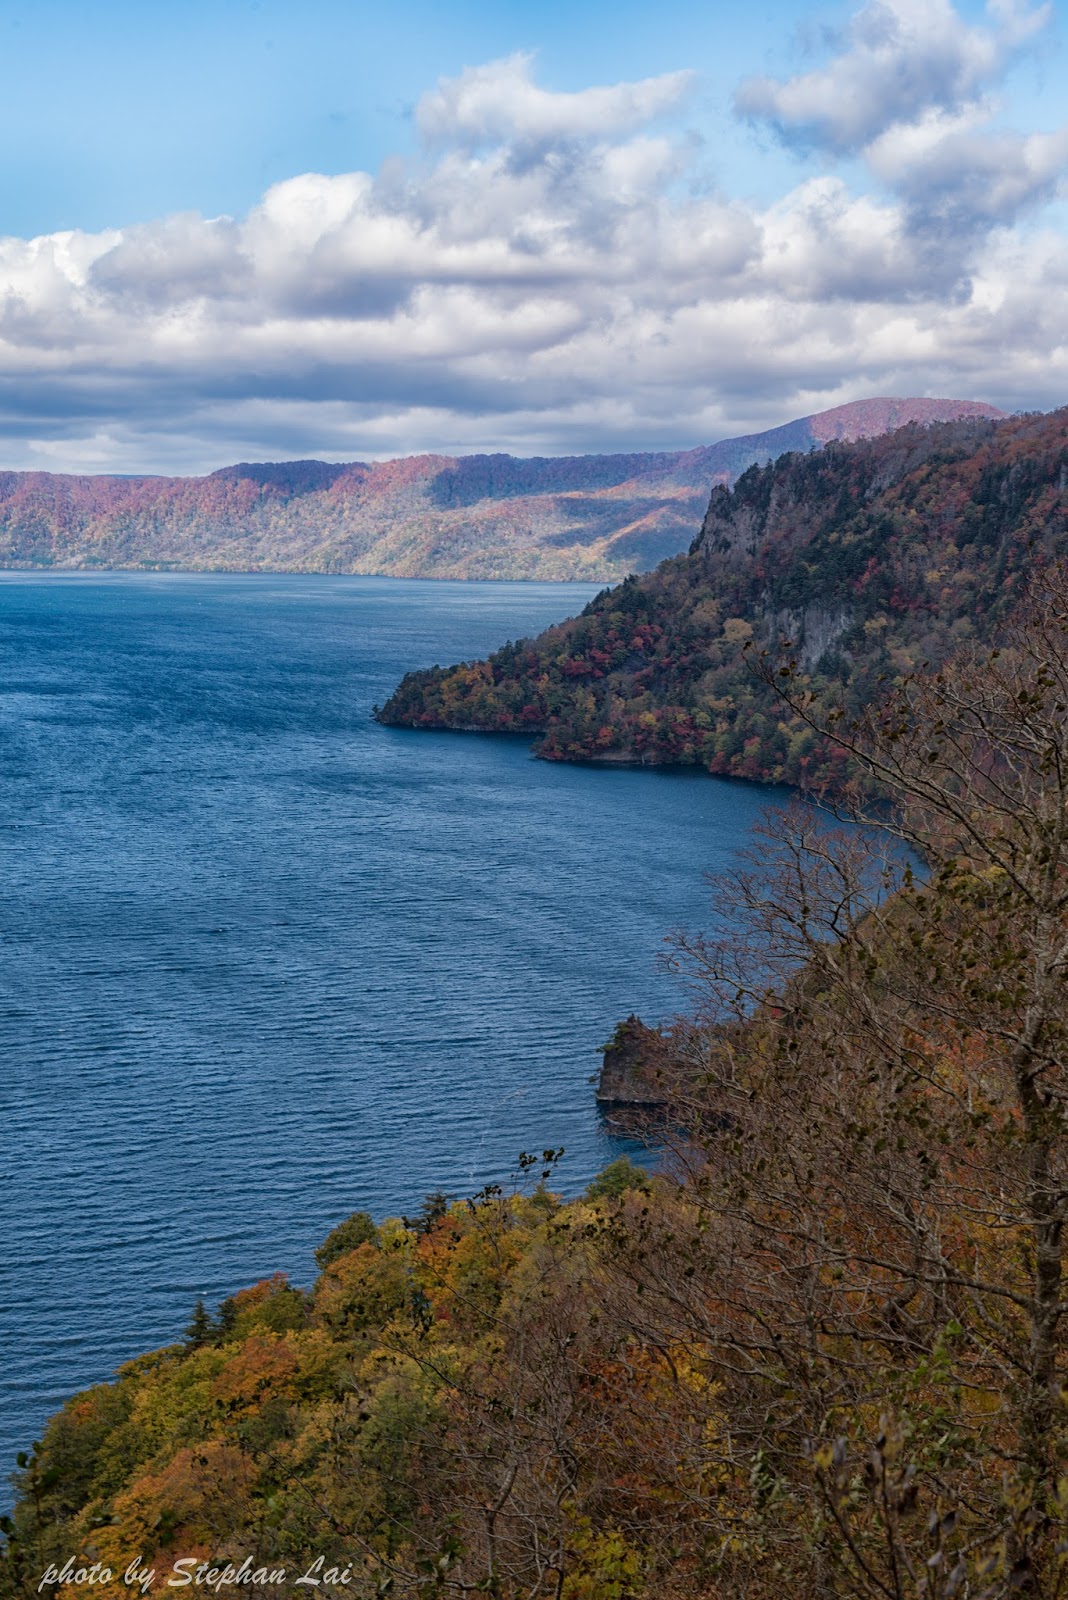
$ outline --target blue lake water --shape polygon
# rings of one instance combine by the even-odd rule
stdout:
[[[212,1301],[279,1268],[310,1283],[313,1247],[350,1210],[410,1214],[433,1188],[461,1195],[509,1177],[520,1150],[565,1146],[558,1186],[573,1192],[621,1148],[598,1119],[589,1078],[615,1022],[634,1008],[651,1021],[677,1010],[684,998],[656,965],[665,932],[709,918],[702,870],[725,865],[773,794],[698,775],[541,764],[520,739],[383,730],[369,716],[407,668],[477,656],[577,611],[595,590],[585,585],[474,584],[277,576],[0,574],[0,1136],[5,1174],[0,1262],[0,1474],[62,1399],[139,1351],[180,1337],[198,1294]]]

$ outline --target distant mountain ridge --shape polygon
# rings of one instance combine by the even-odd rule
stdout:
[[[526,458],[507,455],[415,456],[381,463],[302,461],[234,464],[200,478],[68,475],[39,472],[0,472],[0,568],[125,568],[346,573],[405,577],[611,581],[651,567],[690,544],[714,484],[730,484],[751,465],[767,463],[787,451],[806,452],[829,442],[873,437],[903,424],[1003,416],[994,406],[959,400],[874,398],[834,408],[775,428],[686,451]]]

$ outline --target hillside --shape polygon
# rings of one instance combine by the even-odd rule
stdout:
[[[352,573],[409,577],[610,581],[649,568],[688,545],[714,482],[730,482],[751,463],[769,461],[786,450],[808,450],[833,440],[881,433],[903,421],[1001,415],[992,407],[954,400],[872,400],[847,405],[770,430],[685,452],[521,459],[506,455],[422,456],[375,464],[308,461],[233,465],[201,478],[75,476],[34,472],[0,472],[0,567],[125,568]]]
[[[675,1112],[675,1161],[653,1178],[621,1157],[570,1202],[550,1191],[559,1151],[521,1157],[511,1193],[494,1183],[463,1201],[431,1193],[415,1216],[380,1223],[359,1211],[338,1224],[315,1254],[320,1276],[307,1293],[275,1275],[209,1309],[197,1303],[183,1340],[124,1363],[115,1379],[72,1397],[20,1459],[13,1516],[0,1518],[0,1597],[116,1600],[186,1587],[211,1595],[317,1593],[367,1600],[781,1600],[1062,1600],[1068,1545],[1064,1442],[1068,1000],[1063,973],[1068,858],[1064,707],[1068,694],[1068,567],[1060,568],[996,657],[965,653],[941,674],[910,681],[855,742],[857,758],[894,796],[892,843],[872,827],[834,830],[817,808],[801,804],[767,818],[748,868],[719,887],[719,936],[671,941],[699,1007],[665,1036],[658,1066]],[[903,838],[930,867],[920,882],[897,846]]]
[[[831,441],[821,453],[787,455],[771,466],[749,468],[731,489],[717,485],[691,551],[596,597],[580,616],[531,640],[505,646],[487,661],[407,675],[379,716],[390,725],[525,732],[540,736],[535,751],[544,757],[704,765],[710,772],[754,779],[820,784],[833,777],[837,760],[754,674],[749,651],[793,639],[808,687],[820,702],[841,696],[854,708],[871,700],[888,680],[946,657],[960,642],[989,636],[1038,559],[1067,548],[1068,409],[1021,419],[907,426],[891,434],[850,444]]]

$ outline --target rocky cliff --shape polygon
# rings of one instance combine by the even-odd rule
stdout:
[[[597,1082],[596,1100],[601,1109],[610,1114],[654,1114],[666,1110],[669,1100],[665,1074],[664,1038],[658,1030],[648,1027],[634,1013],[618,1024],[612,1038],[604,1048],[602,1066]]]

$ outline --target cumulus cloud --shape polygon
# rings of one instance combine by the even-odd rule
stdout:
[[[440,79],[436,89],[423,96],[416,108],[416,123],[427,140],[475,145],[490,141],[513,140],[523,144],[578,138],[604,138],[636,130],[677,105],[692,89],[696,75],[687,69],[635,82],[591,88],[572,93],[554,93],[538,87],[531,77],[532,55],[519,52],[505,59],[465,70],[459,77]]]
[[[761,77],[748,79],[737,92],[736,105],[741,114],[770,122],[783,138],[841,155],[857,153],[893,124],[914,122],[931,111],[956,112],[1001,75],[1011,55],[1048,21],[1049,6],[1030,9],[1007,0],[988,6],[989,26],[967,25],[947,0],[872,0],[854,18],[841,52],[821,68],[783,80]]]
[[[871,145],[866,153],[870,168],[908,201],[914,224],[953,237],[979,226],[1009,223],[1028,210],[1057,196],[1068,162],[1068,123],[1051,133],[1025,135],[988,129],[984,119],[966,115],[955,118],[932,116],[915,125],[890,129]]]
[[[944,37],[956,41],[956,67],[942,65],[942,89],[863,126],[866,158],[881,187],[858,194],[837,174],[807,179],[770,206],[756,207],[686,183],[694,145],[657,125],[688,89],[684,73],[570,95],[538,88],[523,57],[442,81],[418,109],[428,146],[420,162],[388,161],[378,174],[303,175],[272,187],[245,218],[172,217],[125,230],[0,241],[0,419],[8,464],[91,470],[198,470],[233,460],[293,455],[382,456],[425,449],[535,452],[679,447],[762,426],[870,393],[954,394],[1012,405],[1056,404],[1068,397],[1068,248],[1058,231],[1018,233],[1005,220],[1053,195],[1068,151],[1065,134],[993,134],[969,98],[1033,24],[1034,13],[1002,9],[982,31],[935,7]],[[875,51],[870,14],[849,49]]]
[[[996,103],[990,96],[1020,48],[1032,40],[1049,19],[1049,6],[1030,7],[1015,0],[989,0],[986,25],[967,24],[947,0],[871,0],[853,20],[841,49],[823,67],[783,80],[751,78],[737,91],[736,107],[743,116],[769,123],[786,143],[835,156],[861,156],[874,176],[902,198],[909,227],[937,244],[926,256],[928,267],[937,274],[939,253],[957,272],[974,233],[1007,223],[1055,196],[1068,162],[1068,124],[1051,133],[1026,136],[995,127]]]

